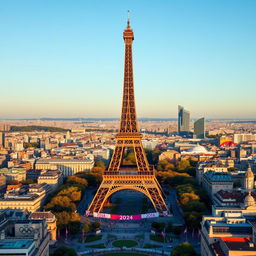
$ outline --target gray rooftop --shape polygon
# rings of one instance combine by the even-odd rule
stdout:
[[[1,240],[0,243],[0,251],[1,253],[1,249],[26,249],[30,247],[33,242],[33,240]]]
[[[209,171],[205,173],[204,174],[208,180],[209,180],[213,182],[232,182],[232,177],[230,173],[222,172]]]

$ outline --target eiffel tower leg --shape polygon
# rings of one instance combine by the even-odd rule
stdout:
[[[88,209],[89,212],[90,210],[90,214],[93,214],[93,212],[97,212],[99,213],[103,207],[103,203],[106,198],[107,198],[106,196],[108,193],[110,187],[106,187],[103,181],[101,185],[95,195],[92,202],[91,203]]]
[[[168,208],[165,202],[164,198],[162,194],[161,188],[158,184],[157,180],[155,178],[154,181],[150,184],[146,186],[149,196],[148,196],[152,202],[154,206],[156,211],[160,213],[161,213],[165,212],[170,213]]]
[[[127,179],[123,182],[120,175],[118,179],[109,180],[107,179],[103,181],[96,194],[93,200],[88,209],[92,215],[94,211],[95,212],[100,213],[104,206],[104,202],[114,193],[121,190],[128,189],[132,189],[140,192],[146,195],[151,201],[156,211],[160,213],[167,212],[169,213],[169,210],[166,204],[162,194],[161,189],[156,179],[157,178],[150,179],[146,181],[144,180],[136,179],[136,181]]]
[[[123,156],[124,152],[124,148],[122,144],[120,145],[116,145],[114,152],[112,156],[108,171],[111,172],[117,172],[119,170]]]

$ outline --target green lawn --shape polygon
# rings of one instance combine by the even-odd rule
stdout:
[[[135,238],[142,239],[144,239],[144,235],[136,235]]]
[[[87,247],[94,248],[106,248],[105,244],[101,243],[99,244],[90,245]]]
[[[119,253],[108,253],[103,255],[106,256],[145,256],[148,254],[133,253],[134,252],[130,253],[121,253],[117,252]]]
[[[86,235],[85,242],[86,243],[87,243],[99,240],[102,238],[102,235],[88,235],[87,237]]]
[[[163,243],[164,242],[164,238],[161,236],[151,234],[150,237],[151,240],[158,242],[162,242]]]
[[[162,246],[161,245],[151,244],[144,244],[143,248],[162,248]]]
[[[122,248],[123,247],[132,248],[130,247],[135,247],[138,243],[136,241],[132,240],[116,240],[118,241],[114,241],[112,244],[113,246]]]

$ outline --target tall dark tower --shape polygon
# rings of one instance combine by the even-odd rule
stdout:
[[[123,94],[122,109],[119,133],[116,136],[116,146],[109,165],[103,176],[103,180],[93,200],[88,209],[91,214],[101,212],[102,209],[106,200],[114,193],[121,190],[128,189],[136,190],[147,196],[151,201],[156,211],[163,214],[169,212],[164,200],[161,188],[155,176],[155,172],[153,166],[150,166],[147,160],[142,144],[142,136],[138,128],[136,113],[134,91],[133,69],[132,56],[132,45],[134,38],[134,33],[130,26],[130,21],[128,17],[127,26],[123,34],[125,45],[125,53]],[[134,165],[123,165],[123,158],[127,149],[133,150],[136,162]]]

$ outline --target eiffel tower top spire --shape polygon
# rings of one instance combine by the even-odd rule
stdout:
[[[127,28],[130,28],[130,12],[128,9],[127,14]]]
[[[120,127],[119,133],[116,137],[129,136],[133,135],[136,137],[141,136],[139,132],[137,121],[135,104],[134,89],[133,69],[132,52],[132,43],[134,39],[134,35],[133,31],[130,26],[130,22],[129,11],[128,12],[128,17],[127,26],[123,33],[123,37],[125,45],[125,54],[124,73],[123,96],[122,109]]]

